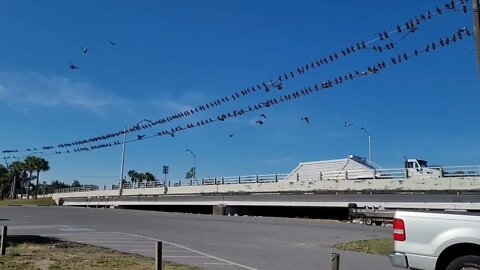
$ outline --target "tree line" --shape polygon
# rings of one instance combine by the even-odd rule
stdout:
[[[40,172],[47,171],[50,169],[48,160],[34,156],[27,156],[24,161],[15,161],[10,164],[5,164],[8,166],[0,165],[0,199],[9,198],[17,198],[19,194],[22,199],[24,195],[28,198],[32,197],[36,199],[39,192],[39,186]],[[35,179],[35,183],[31,182]]]

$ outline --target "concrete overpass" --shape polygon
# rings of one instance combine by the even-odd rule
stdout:
[[[411,177],[406,169],[374,169],[370,167],[362,168],[356,159],[345,159],[326,164],[317,162],[302,163],[289,174],[277,174],[206,178],[195,181],[187,180],[164,182],[159,181],[140,184],[134,187],[129,183],[124,184],[121,197],[118,186],[114,186],[110,189],[99,190],[93,187],[60,190],[52,196],[58,204],[73,206],[104,207],[177,207],[174,209],[203,208],[202,212],[211,212],[227,214],[248,213],[255,207],[300,208],[347,208],[349,203],[355,203],[359,206],[380,207],[388,209],[447,209],[480,211],[480,166],[443,167],[438,169],[443,173],[435,176],[425,174]],[[331,168],[342,166],[340,171],[324,171],[327,165]],[[347,164],[351,168],[345,170]]]

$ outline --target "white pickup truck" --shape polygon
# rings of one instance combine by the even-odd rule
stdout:
[[[392,265],[403,268],[425,270],[469,270],[471,269],[480,270],[480,216],[470,213],[442,213],[397,211],[394,216],[393,227],[394,248],[395,252],[389,255],[390,261]]]

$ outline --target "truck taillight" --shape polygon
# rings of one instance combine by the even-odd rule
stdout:
[[[393,221],[393,239],[396,241],[405,241],[406,239],[406,234],[404,221],[401,219],[396,219],[396,217]]]

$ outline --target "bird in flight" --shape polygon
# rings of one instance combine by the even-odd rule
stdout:
[[[346,121],[345,120],[344,125],[345,127],[349,127],[353,125],[353,124]]]
[[[236,134],[234,133],[233,133],[228,136],[231,138]]]
[[[256,123],[262,125],[264,124],[264,121],[261,120],[257,120]]]
[[[308,124],[310,123],[310,121],[308,117],[303,117],[300,119],[304,121]]]
[[[70,62],[69,63],[69,68],[73,70],[75,69],[79,69],[80,68]]]
[[[262,118],[266,119],[266,115],[264,114],[260,114],[260,117],[264,117]]]
[[[85,47],[82,47],[82,50],[84,54],[88,54],[87,53],[89,49]]]
[[[109,42],[112,46],[116,46],[117,44],[115,42],[111,41]]]

